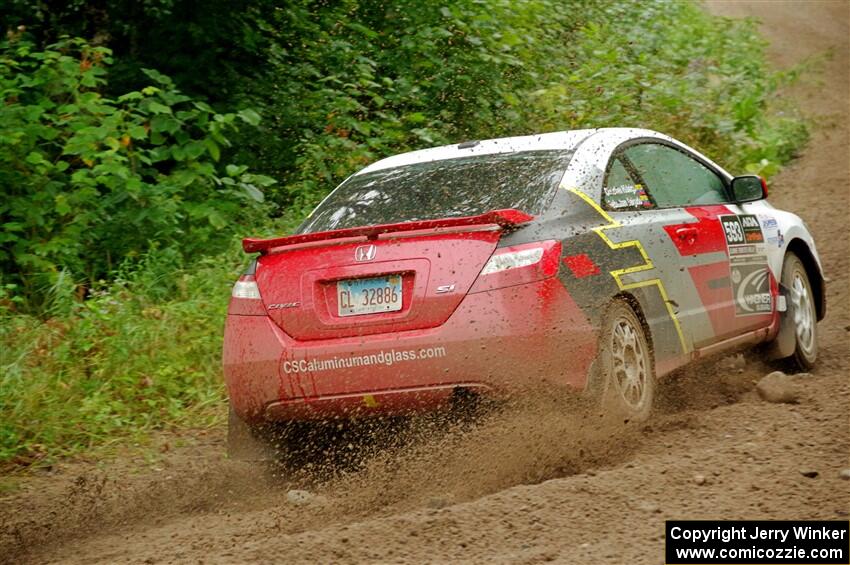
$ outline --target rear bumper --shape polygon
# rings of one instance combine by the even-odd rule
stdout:
[[[265,419],[275,421],[298,421],[324,419],[335,417],[353,417],[365,415],[413,413],[433,410],[449,404],[458,389],[483,393],[487,393],[492,389],[479,383],[454,383],[448,384],[400,389],[381,390],[366,394],[362,393],[353,393],[318,397],[283,400],[269,404],[265,411]]]
[[[449,400],[457,387],[499,392],[545,383],[583,388],[589,366],[596,353],[596,332],[556,277],[538,282],[467,295],[449,319],[439,327],[401,332],[305,341],[293,340],[267,316],[229,315],[226,323],[223,356],[224,374],[233,409],[245,421],[300,420],[358,414],[394,414],[435,408]]]

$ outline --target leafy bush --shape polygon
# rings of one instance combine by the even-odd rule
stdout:
[[[174,249],[182,259],[223,248],[230,236],[221,228],[261,212],[262,188],[275,182],[269,177],[247,173],[247,167],[221,163],[221,149],[230,145],[227,136],[240,121],[256,126],[260,118],[253,110],[221,114],[179,92],[170,79],[153,70],[145,70],[153,85],[111,99],[100,94],[111,58],[109,49],[91,46],[79,39],[65,39],[42,50],[14,37],[0,44],[0,153],[0,217],[2,221],[0,264],[5,284],[36,309],[54,290],[107,278],[121,264],[155,249]]]
[[[114,282],[95,284],[87,300],[74,302],[70,313],[43,321],[35,316],[14,312],[0,305],[0,419],[0,468],[6,461],[25,466],[130,437],[141,439],[152,429],[206,425],[221,419],[224,393],[220,367],[223,326],[230,288],[247,261],[236,238],[225,252],[203,258],[188,267],[177,263],[167,250],[156,250],[119,269]],[[266,223],[261,229],[266,235],[294,229],[294,225]]]
[[[78,303],[72,315],[53,317],[43,323],[33,316],[6,313],[0,321],[0,440],[0,462],[12,460],[20,464],[31,464],[50,454],[62,454],[109,442],[112,438],[132,436],[150,429],[201,422],[213,415],[224,393],[220,377],[220,347],[227,292],[236,272],[232,259],[218,258],[199,261],[192,274],[178,270],[162,273],[159,259],[139,262],[136,270],[107,288],[96,288],[87,301]],[[163,285],[168,291],[168,300],[147,297],[161,292]]]
[[[764,57],[765,42],[759,37],[755,21],[724,19],[709,15],[689,2],[660,1],[639,3],[602,3],[595,17],[566,38],[557,26],[543,26],[539,49],[544,50],[545,81],[529,93],[528,120],[534,130],[621,126],[654,128],[692,145],[734,171],[750,171],[772,175],[806,139],[806,127],[790,108],[767,109],[780,85],[796,76],[796,70],[783,74],[769,70]],[[526,56],[539,58],[539,51]]]
[[[25,24],[35,38],[51,38],[59,30],[111,39],[120,72],[119,87],[147,80],[139,68],[155,66],[176,76],[180,87],[224,110],[240,103],[256,108],[264,117],[260,132],[235,133],[238,160],[281,181],[266,194],[291,219],[301,215],[353,170],[386,155],[442,143],[570,128],[633,125],[647,126],[685,139],[734,170],[748,168],[772,174],[806,135],[797,119],[766,108],[783,76],[767,71],[755,23],[711,17],[693,3],[676,1],[561,0],[454,0],[447,2],[345,0],[336,2],[253,0],[211,0],[206,11],[185,0],[155,0],[145,10],[124,2],[107,3],[95,19],[80,0],[48,12],[25,0],[14,0],[0,10],[0,16],[11,26]]]
[[[596,11],[587,7],[590,2],[573,2],[570,9],[550,0],[510,1],[457,0],[446,4],[405,0],[383,3],[352,1],[319,5],[308,0],[301,0],[258,17],[258,27],[266,33],[268,63],[252,84],[262,88],[241,94],[268,117],[262,143],[248,144],[258,157],[257,166],[282,181],[268,196],[291,213],[303,214],[346,176],[376,159],[400,152],[470,139],[530,133],[524,90],[542,76],[544,54],[538,49],[551,38],[541,36],[540,28],[551,26],[568,31]]]
[[[788,77],[768,71],[754,21],[723,20],[710,16],[691,3],[666,0],[643,2],[525,0],[457,1],[444,5],[405,0],[381,4],[356,0],[319,6],[305,0],[258,16],[258,28],[265,33],[268,64],[242,95],[268,116],[261,143],[248,143],[260,167],[282,181],[268,194],[287,214],[302,215],[348,174],[374,160],[395,153],[443,143],[565,129],[620,126],[649,127],[683,139],[735,170],[772,174],[805,139],[805,127],[793,114],[766,111],[779,84]]]

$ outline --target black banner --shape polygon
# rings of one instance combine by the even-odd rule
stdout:
[[[757,565],[790,564],[807,565],[847,565],[850,561],[850,522],[844,521],[666,521],[666,536],[665,561],[668,565],[693,565],[712,564]]]

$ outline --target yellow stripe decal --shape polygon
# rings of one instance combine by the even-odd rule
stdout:
[[[609,224],[593,228],[594,232],[612,249],[620,249],[633,247],[637,249],[645,263],[641,265],[611,271],[610,275],[614,278],[620,290],[625,290],[653,285],[657,286],[669,314],[677,332],[683,352],[688,353],[688,348],[680,324],[671,305],[665,288],[661,280],[657,278],[631,283],[623,283],[621,277],[628,274],[655,269],[654,266],[639,239],[615,243],[606,235],[605,230],[622,227],[622,224],[615,220],[590,197],[576,188],[566,188],[582,199],[602,216]]]

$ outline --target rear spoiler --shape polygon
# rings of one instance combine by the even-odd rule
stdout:
[[[247,253],[265,253],[273,248],[297,244],[327,240],[365,236],[369,239],[374,239],[385,233],[468,226],[491,225],[497,225],[503,228],[512,228],[528,223],[535,217],[517,209],[503,209],[490,211],[479,215],[473,216],[416,221],[350,228],[267,239],[245,238],[242,242],[243,250]]]

